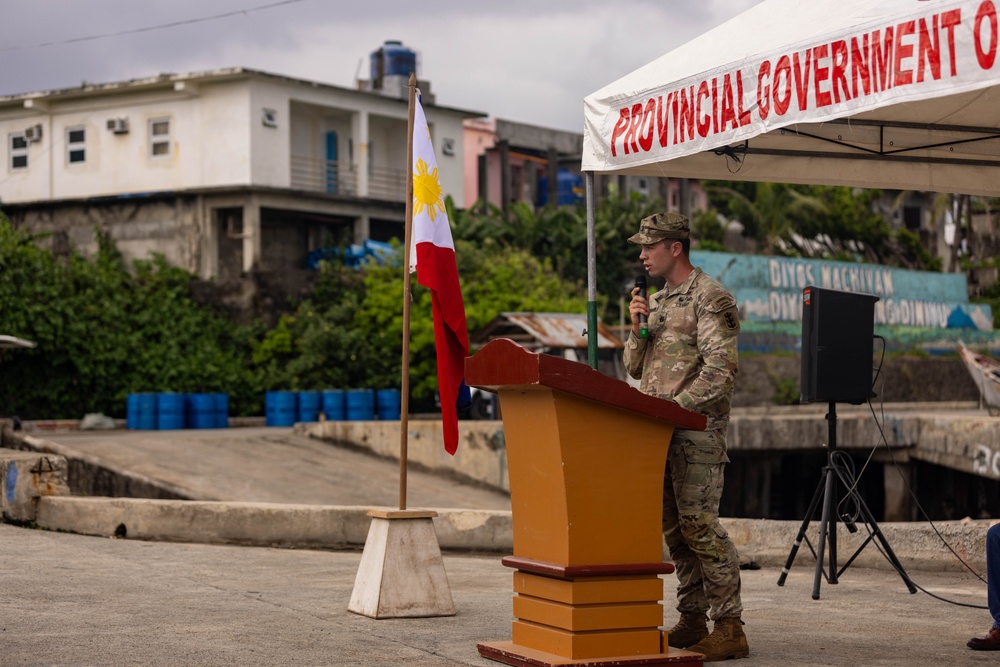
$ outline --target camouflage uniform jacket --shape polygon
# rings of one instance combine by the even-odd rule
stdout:
[[[624,364],[632,378],[641,379],[640,389],[645,393],[674,401],[682,407],[704,414],[707,418],[707,430],[723,429],[728,425],[735,378],[738,371],[737,341],[740,327],[736,302],[733,296],[716,281],[696,267],[680,286],[672,288],[668,286],[651,297],[647,340],[630,335],[624,350]]]

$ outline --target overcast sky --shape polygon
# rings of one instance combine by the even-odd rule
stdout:
[[[357,78],[370,79],[369,55],[387,40],[399,40],[418,53],[418,77],[429,81],[438,104],[486,113],[491,117],[574,131],[583,131],[583,97],[749,8],[760,0],[543,0],[463,1],[331,0],[41,0],[0,0],[0,94],[14,94],[141,78],[168,72],[179,73],[226,67],[244,67],[351,88]],[[234,11],[234,15],[210,19]]]

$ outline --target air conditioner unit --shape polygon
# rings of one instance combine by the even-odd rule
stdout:
[[[117,118],[112,118],[107,120],[107,129],[116,134],[127,134],[129,131],[129,122],[127,117],[119,117]]]
[[[27,128],[24,132],[24,137],[27,142],[39,142],[42,138],[42,124],[37,124]]]

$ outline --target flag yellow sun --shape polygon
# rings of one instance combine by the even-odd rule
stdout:
[[[413,180],[414,214],[421,214],[426,206],[432,224],[439,212],[445,212],[445,207],[442,200],[442,190],[439,179],[439,174],[437,166],[428,174],[428,163],[422,159],[418,159]]]

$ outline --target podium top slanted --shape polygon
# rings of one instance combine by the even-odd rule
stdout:
[[[465,359],[466,384],[496,393],[503,387],[545,387],[671,423],[680,428],[703,431],[708,423],[705,416],[686,409],[671,401],[649,396],[621,381],[607,376],[585,364],[545,354],[530,352],[510,339],[495,339],[483,347],[474,355]]]

